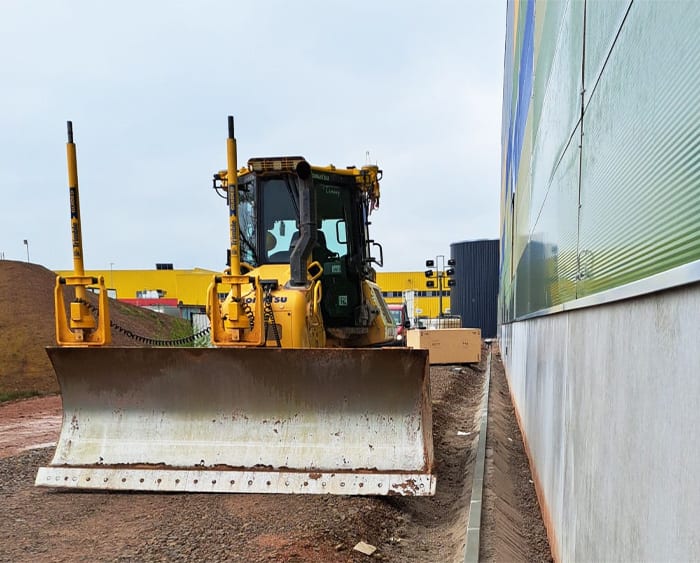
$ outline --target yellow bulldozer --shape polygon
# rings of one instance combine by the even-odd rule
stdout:
[[[227,201],[230,225],[229,268],[213,278],[206,295],[212,347],[112,347],[105,281],[84,275],[75,143],[69,121],[67,151],[74,267],[73,276],[57,277],[55,297],[57,346],[46,348],[62,389],[63,426],[51,464],[38,470],[36,484],[40,486],[108,490],[396,495],[431,495],[435,492],[428,360],[426,351],[392,347],[396,329],[375,278],[374,264],[383,264],[382,247],[369,237],[369,214],[378,203],[381,171],[375,166],[341,168],[312,166],[302,157],[254,158],[238,170],[233,118],[228,118],[227,169],[214,174],[214,189]],[[85,296],[91,288],[100,292],[96,316]],[[63,287],[75,287],[75,299],[65,304]]]

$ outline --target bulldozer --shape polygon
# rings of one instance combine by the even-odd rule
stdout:
[[[433,495],[435,488],[428,351],[392,347],[396,328],[376,280],[375,266],[383,266],[383,248],[369,236],[370,214],[378,205],[382,172],[377,166],[347,167],[313,166],[299,156],[252,158],[239,170],[233,117],[228,117],[227,168],[213,175],[213,188],[227,202],[229,222],[228,268],[212,278],[206,295],[211,347],[111,346],[109,307],[104,279],[84,275],[76,154],[72,125],[69,121],[67,151],[74,270],[72,276],[57,277],[55,295],[57,346],[46,348],[61,388],[63,406],[62,428],[51,464],[38,470],[35,485],[60,488],[145,491],[370,495]],[[85,297],[90,290],[99,293],[98,308],[91,307]],[[74,287],[75,299],[64,302],[64,287]]]

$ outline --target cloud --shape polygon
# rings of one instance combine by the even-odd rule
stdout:
[[[4,5],[0,29],[0,49],[13,55],[0,61],[4,89],[0,93],[0,193],[5,213],[0,226],[0,250],[6,258],[25,259],[23,240],[28,237],[33,260],[59,270],[71,265],[65,161],[65,120],[75,121],[87,267],[152,268],[155,262],[172,261],[177,267],[221,269],[228,239],[225,204],[210,190],[211,173],[225,166],[226,114],[235,114],[240,162],[251,156],[300,153],[316,164],[364,165],[367,150],[385,171],[380,209],[372,217],[373,236],[384,245],[385,270],[419,270],[425,257],[448,253],[451,241],[497,236],[500,171],[500,119],[505,7],[492,2],[283,2],[122,2],[115,4],[63,0],[35,9],[31,4],[12,0]]]

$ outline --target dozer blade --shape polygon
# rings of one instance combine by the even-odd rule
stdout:
[[[114,489],[152,491],[310,493],[315,494],[434,495],[433,460],[428,356],[425,350],[400,349],[154,348],[47,348],[62,391],[64,413],[61,433],[51,465],[39,469],[35,485],[84,489]]]

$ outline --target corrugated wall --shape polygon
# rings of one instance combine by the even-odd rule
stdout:
[[[437,288],[427,288],[427,279],[423,271],[417,272],[384,272],[378,271],[376,280],[384,295],[387,303],[396,304],[404,302],[403,292],[409,290],[414,291],[414,311],[415,317],[438,317],[440,309],[440,303],[439,292]],[[451,288],[446,287],[443,289],[442,304],[443,312],[451,311]],[[431,278],[435,281],[435,277]]]
[[[481,328],[482,338],[494,338],[497,332],[498,279],[499,273],[499,239],[489,240],[468,241],[451,244],[451,257],[456,260],[455,271],[456,285],[451,288],[451,313],[462,317],[462,326],[470,328]]]
[[[688,440],[700,423],[699,397],[700,335],[700,190],[700,93],[700,3],[696,0],[508,0],[503,117],[502,246],[499,304],[500,342],[513,402],[518,412],[555,557],[561,561],[700,561],[700,491],[691,477],[700,471],[700,457]]]
[[[132,299],[137,297],[137,292],[145,290],[162,290],[167,298],[174,298],[186,305],[206,305],[206,291],[213,278],[215,272],[202,269],[187,270],[88,270],[85,274],[94,277],[104,277],[105,283],[108,288],[116,290],[118,299]],[[73,271],[56,271],[60,275],[70,275]]]
[[[139,290],[163,290],[166,298],[174,298],[186,305],[206,306],[206,292],[215,272],[201,269],[191,270],[87,270],[86,275],[97,277],[103,276],[107,287],[116,290],[118,298],[136,298]],[[402,303],[404,290],[413,290],[415,294],[415,305],[417,314],[421,316],[434,317],[439,314],[439,298],[437,289],[427,287],[424,272],[377,272],[377,281],[385,295],[387,303]],[[450,292],[448,287],[443,293],[443,310],[450,310]],[[65,270],[56,272],[60,275],[70,275],[72,271]]]
[[[696,40],[700,19],[700,1],[657,2],[646,0],[531,1],[510,2],[507,38],[504,92],[502,212],[502,271],[500,305],[505,322],[682,266],[700,259],[700,152],[697,145],[700,113],[697,108],[700,83],[700,43]]]

